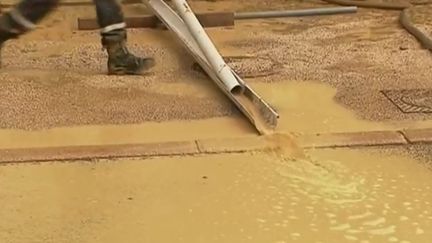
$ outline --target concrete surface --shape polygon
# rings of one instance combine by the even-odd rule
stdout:
[[[0,166],[0,197],[2,204],[0,211],[0,238],[2,242],[15,243],[58,243],[81,242],[85,243],[146,242],[298,242],[345,242],[349,241],[382,243],[386,242],[428,242],[431,237],[432,215],[430,208],[432,201],[431,185],[432,175],[420,161],[413,159],[399,146],[393,149],[336,149],[308,151],[308,159],[297,159],[275,152],[168,158],[157,158],[150,160],[127,160],[90,162],[29,164],[9,166]]]

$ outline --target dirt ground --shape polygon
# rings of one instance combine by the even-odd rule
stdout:
[[[432,145],[414,145],[370,148],[306,150],[307,159],[277,152],[208,155],[184,157],[96,161],[79,161],[7,165],[0,166],[0,242],[14,243],[59,242],[107,243],[122,242],[262,242],[277,243],[300,242],[322,243],[339,242],[379,243],[383,242],[426,243],[431,239],[432,213],[430,205],[432,201]],[[98,31],[77,31],[76,24],[77,17],[95,17],[94,8],[87,7],[62,7],[43,21],[36,31],[8,43],[2,50],[2,67],[0,71],[0,149],[81,145],[121,144],[235,137],[254,134],[255,130],[204,74],[193,68],[195,62],[168,31],[152,29],[129,29],[129,47],[135,54],[155,56],[158,64],[149,75],[132,77],[106,76],[106,55],[100,47]],[[277,133],[315,133],[432,128],[432,55],[398,24],[399,11],[360,9],[357,14],[295,18],[237,21],[234,27],[207,29],[222,54],[239,74],[281,114]],[[243,11],[305,8],[331,6],[321,1],[289,1],[226,0],[220,1],[190,1],[196,11]],[[413,17],[415,24],[427,31],[432,30],[432,5],[424,5]],[[136,16],[148,12],[140,4],[125,6],[126,16]]]

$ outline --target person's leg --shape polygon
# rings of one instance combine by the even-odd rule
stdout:
[[[50,12],[58,5],[59,0],[22,0],[8,12],[4,13],[0,18],[0,45],[6,41],[13,38],[17,38],[21,35],[35,28],[35,25],[38,23]]]
[[[99,25],[101,28],[101,32],[102,44],[108,53],[108,74],[139,74],[144,72],[153,67],[155,63],[153,58],[147,57],[138,57],[129,52],[126,46],[127,36],[126,25],[124,21],[123,13],[119,2],[115,0],[93,0],[96,6],[96,11]]]
[[[6,41],[17,38],[21,35],[29,31],[34,29],[36,24],[41,20],[51,11],[58,5],[59,0],[21,0],[17,5],[13,7],[11,11],[5,13],[0,16],[0,49]],[[0,64],[1,67],[1,61]]]

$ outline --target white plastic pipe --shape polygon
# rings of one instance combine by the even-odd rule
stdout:
[[[185,0],[172,0],[173,3],[177,9],[178,13],[185,23],[189,30],[192,35],[200,47],[210,64],[216,72],[218,76],[225,85],[228,90],[232,93],[241,93],[244,91],[244,87],[241,85],[233,74],[231,68],[227,65],[223,59],[207,34],[196,17],[192,10],[188,4]]]

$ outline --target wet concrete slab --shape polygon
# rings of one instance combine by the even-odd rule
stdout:
[[[428,229],[432,226],[432,214],[430,210],[432,174],[419,161],[400,153],[401,148],[394,148],[389,155],[384,148],[374,149],[343,149],[309,150],[307,159],[298,159],[273,151],[249,154],[230,154],[193,157],[157,158],[150,160],[131,160],[67,163],[28,164],[0,166],[0,196],[3,205],[0,210],[0,239],[4,242],[18,243],[31,242],[81,242],[85,243],[138,242],[146,241],[153,242],[335,242],[427,242],[431,236]]]

